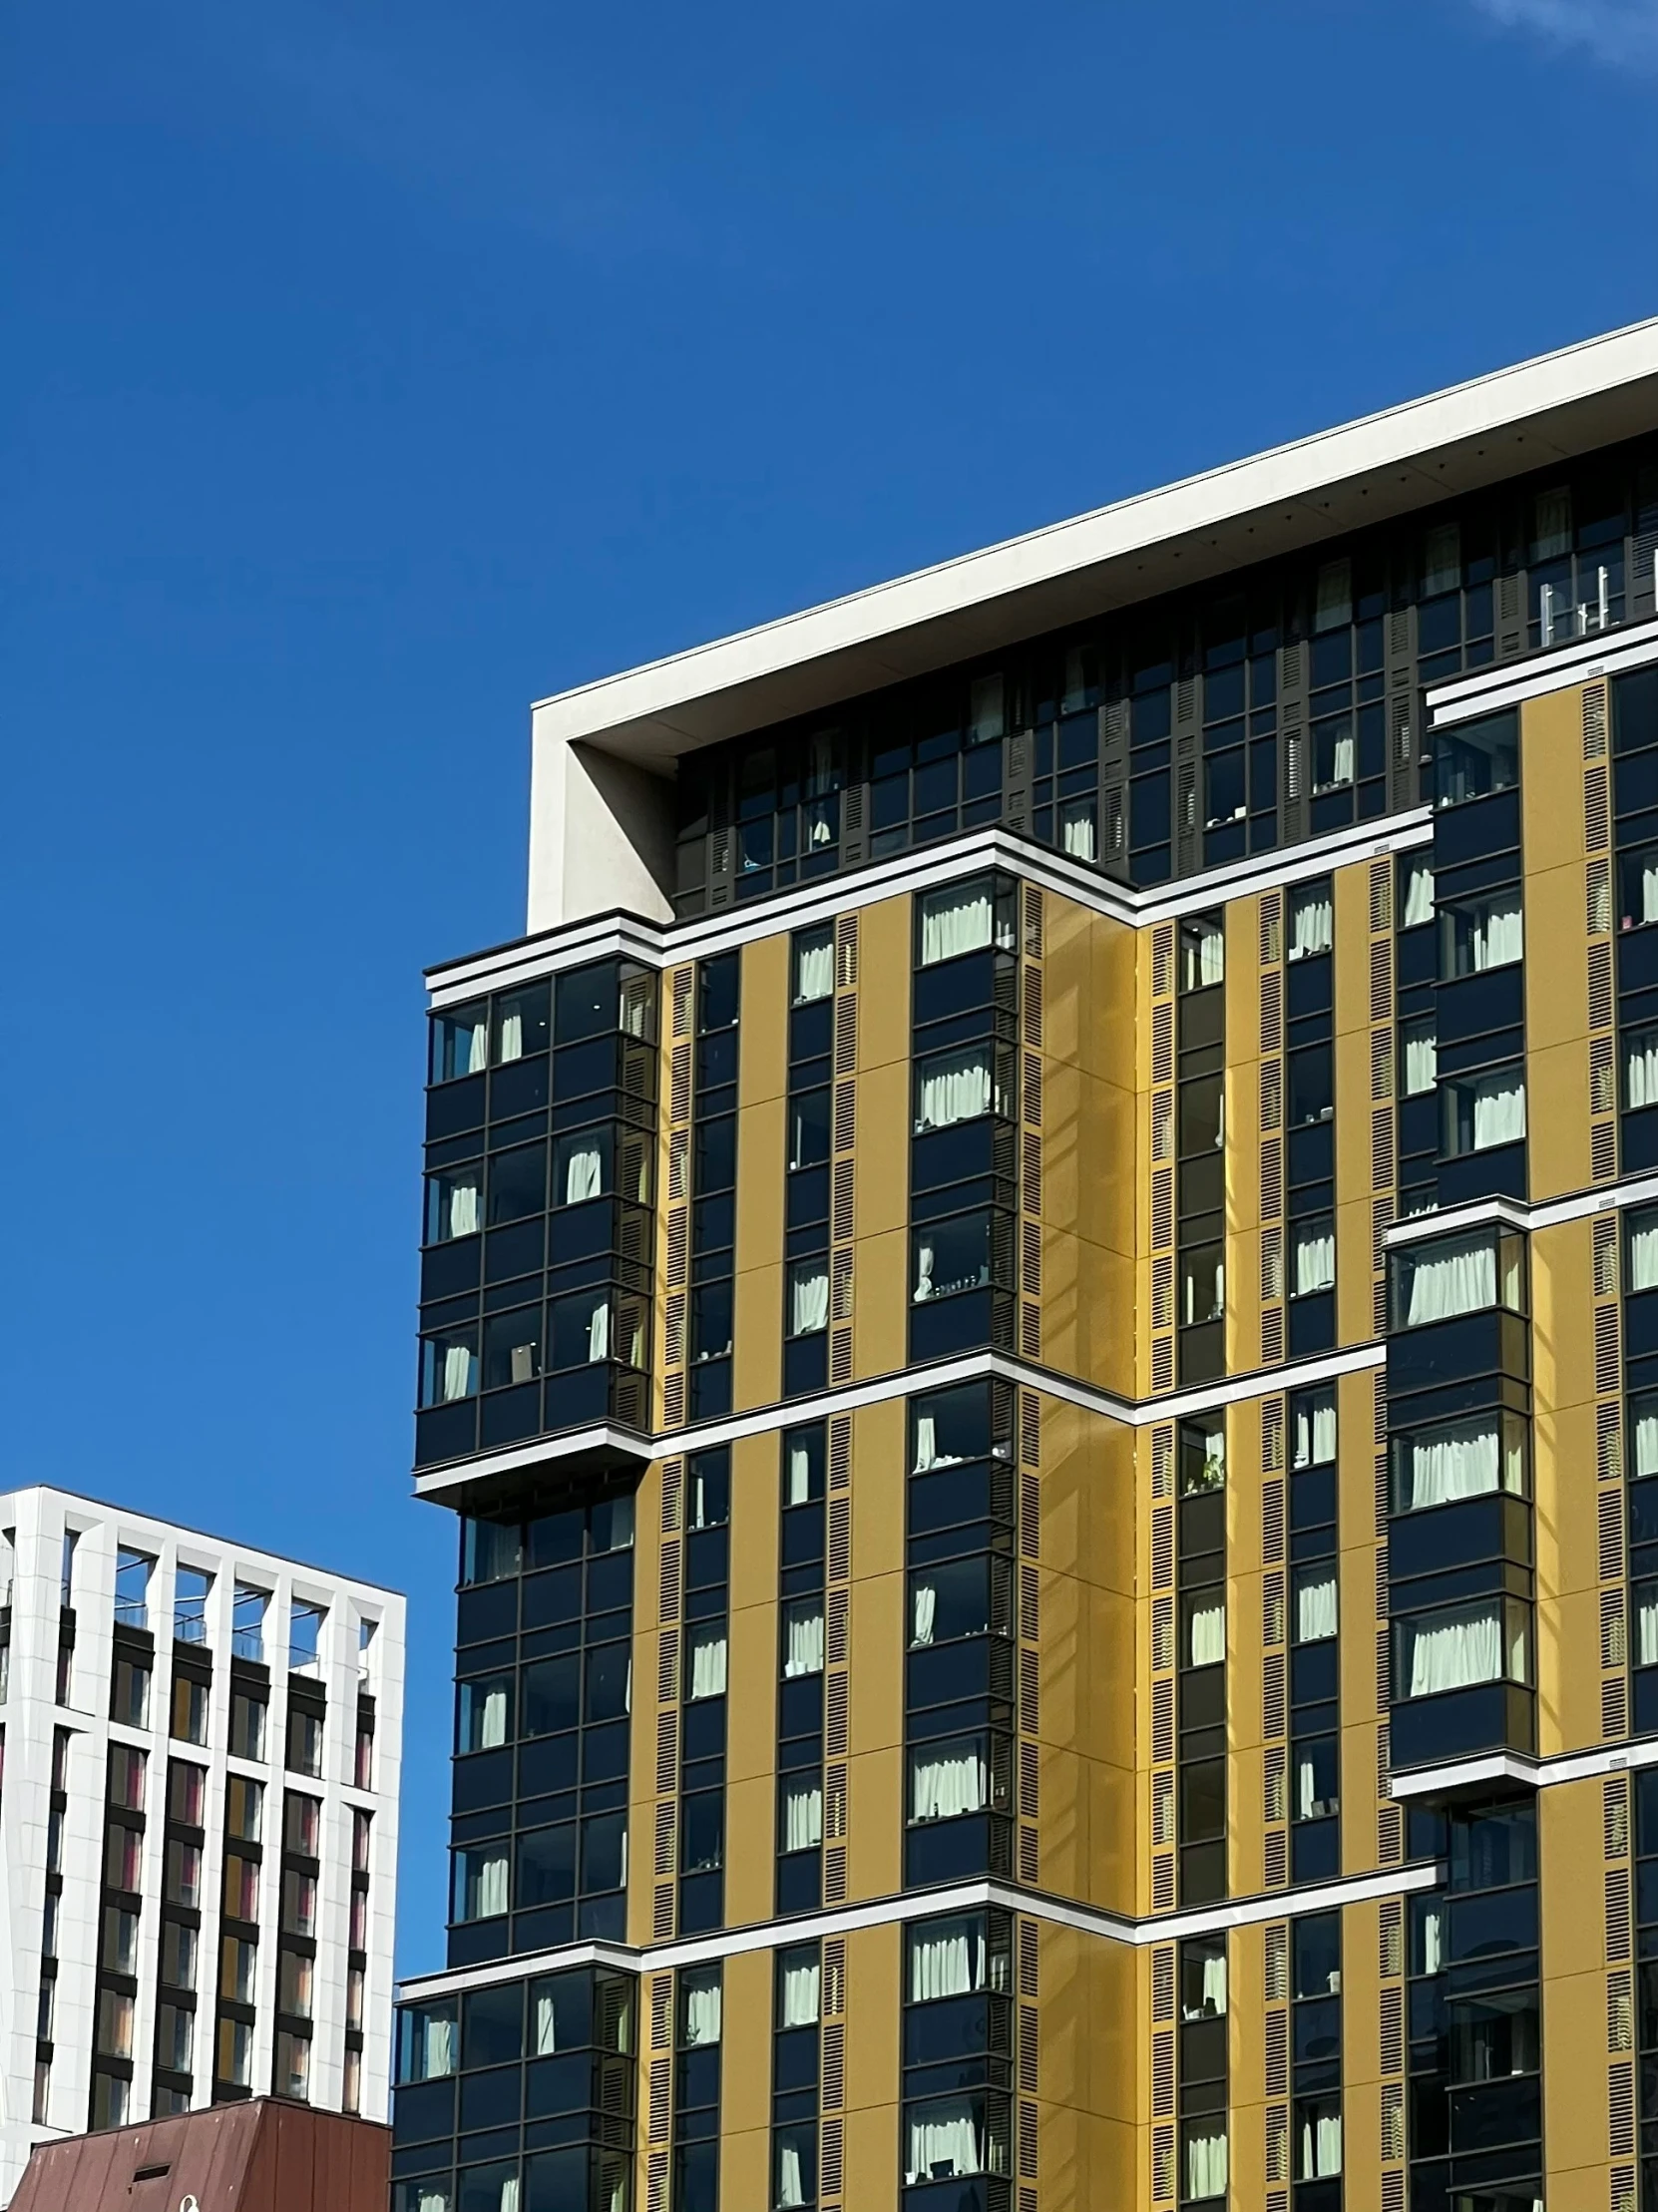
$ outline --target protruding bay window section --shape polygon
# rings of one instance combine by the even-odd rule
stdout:
[[[1400,1771],[1505,1747],[1529,1755],[1535,1748],[1533,1649],[1533,1541],[1528,1454],[1530,1400],[1525,1247],[1520,1234],[1494,1226],[1406,1245],[1390,1254],[1389,1425],[1392,1493],[1389,1547],[1393,1654],[1392,1763]]]
[[[979,1346],[1014,1350],[1017,1281],[1018,1153],[1015,1089],[1019,979],[1016,928],[1018,886],[1008,878],[985,875],[922,893],[915,900],[913,1020],[914,1095],[911,1154],[910,1360],[917,1363]]]
[[[1632,1672],[1634,1728],[1640,1735],[1658,1731],[1658,1207],[1632,1211],[1625,1219],[1623,1334],[1625,1367],[1630,1614],[1628,1659]]]
[[[1447,1823],[1449,1887],[1410,1900],[1409,2070],[1410,2199],[1414,2206],[1475,2204],[1495,2212],[1532,2212],[1542,2203],[1539,1941],[1535,1802],[1527,1801],[1451,1808]]]
[[[1437,729],[1434,888],[1439,947],[1434,1033],[1440,1115],[1439,1203],[1448,1206],[1494,1194],[1527,1195],[1522,875],[1520,821],[1518,710]]]
[[[835,958],[833,925],[796,934],[792,940],[788,1056],[783,1382],[786,1397],[826,1387],[830,1288],[830,1163],[832,1144],[832,1070]]]
[[[1226,2198],[1229,2172],[1228,2097],[1228,1984],[1226,1938],[1224,1933],[1190,1939],[1178,1946],[1179,2031],[1178,2078],[1179,2136],[1178,2188],[1181,2205],[1209,2204]]]
[[[461,1994],[414,2000],[398,2007],[393,2117],[393,2212],[523,2212],[540,2205],[627,2212],[635,2123],[635,1981],[605,1967],[583,1967],[540,1979],[493,1984]]]
[[[1220,916],[1202,916],[1181,923],[1179,945],[1177,1144],[1178,1372],[1182,1384],[1208,1380],[1223,1374],[1226,1366],[1224,1252],[1225,1224],[1224,925]]]
[[[631,1684],[632,1496],[615,1493],[559,1506],[525,1520],[463,1519],[457,1637],[457,1733],[453,1783],[450,1966],[456,1968],[578,1940],[620,1940],[624,1933]]]
[[[1178,1451],[1180,1497],[1177,1510],[1179,1898],[1185,1907],[1213,1902],[1227,1895],[1226,1620],[1226,1438],[1222,1413],[1180,1425]]]
[[[906,1781],[905,1882],[911,1888],[980,1875],[1012,1874],[1015,1659],[1014,1577],[1017,1516],[1013,1459],[1013,1393],[1002,1383],[972,1382],[910,1401],[906,1617]]]
[[[913,1922],[904,1932],[901,2162],[903,2212],[1011,2212],[1014,2015],[1011,1916],[996,1908]]]
[[[433,1016],[427,1127],[417,1464],[426,1467],[602,1421],[646,1428],[656,1067],[656,980],[651,972],[614,959]]]

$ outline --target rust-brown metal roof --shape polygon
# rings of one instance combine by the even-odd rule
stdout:
[[[11,2201],[11,2212],[386,2212],[389,2195],[390,2133],[381,2126],[273,2098],[224,2105],[37,2147]]]

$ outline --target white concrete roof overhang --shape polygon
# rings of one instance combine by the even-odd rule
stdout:
[[[534,708],[537,739],[578,740],[662,775],[687,751],[798,715],[822,711],[862,693],[1382,521],[1640,433],[1658,424],[1658,323],[1655,318],[803,612],[551,697]]]

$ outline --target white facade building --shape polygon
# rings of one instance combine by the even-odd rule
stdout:
[[[35,2142],[244,2095],[277,2092],[377,2120],[387,2117],[404,1645],[402,1595],[55,1490],[33,1486],[0,1495],[0,2205],[8,2202]]]

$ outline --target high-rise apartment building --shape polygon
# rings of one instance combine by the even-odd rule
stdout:
[[[1065,2212],[1107,2205],[1309,2212],[1635,2212],[1658,2099],[1658,328],[1648,323],[537,706],[528,936],[434,972],[416,1490],[461,1517],[449,1965],[403,1991],[394,2164],[396,2212]]]
[[[9,2202],[33,2145],[265,2093],[379,2120],[388,2112],[404,1616],[402,1596],[51,1488],[30,1486],[0,1498],[0,2202]]]

